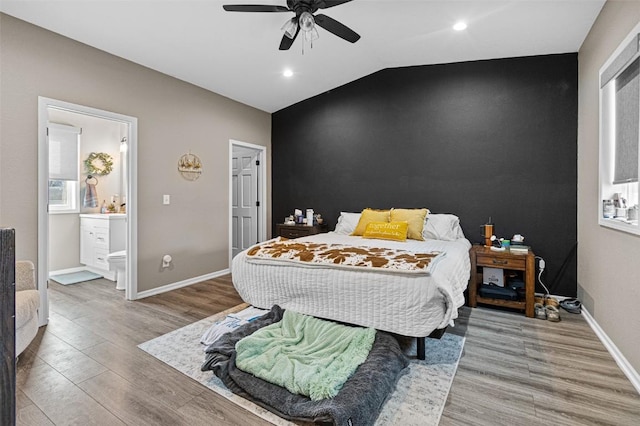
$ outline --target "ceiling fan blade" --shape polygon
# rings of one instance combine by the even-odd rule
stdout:
[[[237,12],[288,12],[290,11],[287,7],[274,5],[252,5],[247,4],[243,5],[223,5],[223,9],[226,11]]]
[[[354,43],[360,39],[360,35],[359,35],[352,30],[341,23],[323,14],[314,15],[315,23],[326,30],[343,39],[352,43]]]
[[[318,5],[319,10],[320,9],[325,9],[340,5],[349,2],[353,0],[325,0],[320,3],[325,3],[323,4]]]
[[[300,27],[298,26],[295,33],[293,38],[289,38],[286,34],[283,35],[279,48],[279,50],[287,50],[291,47],[294,42],[300,31]]]

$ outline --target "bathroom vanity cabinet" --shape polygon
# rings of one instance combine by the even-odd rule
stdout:
[[[86,265],[89,270],[102,275],[109,280],[116,280],[116,271],[109,271],[109,264],[107,258],[108,254],[117,251],[125,250],[126,246],[126,214],[80,214],[80,263]]]

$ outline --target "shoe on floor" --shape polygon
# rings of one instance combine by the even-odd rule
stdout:
[[[546,314],[546,319],[553,322],[558,322],[561,320],[559,311],[557,307],[550,305],[548,305],[544,307]]]
[[[570,313],[579,314],[581,313],[581,303],[578,299],[572,298],[568,299],[566,299],[561,302],[560,301],[560,306],[565,310]]]
[[[540,303],[535,303],[534,306],[535,318],[545,320],[547,319],[547,314],[544,306]]]
[[[560,306],[558,300],[552,297],[546,297],[544,301],[544,305],[547,306],[552,306],[556,308],[557,308]]]

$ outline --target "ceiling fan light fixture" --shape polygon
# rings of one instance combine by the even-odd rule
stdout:
[[[304,11],[300,16],[299,21],[300,29],[306,32],[309,32],[315,29],[315,21],[313,16],[311,13]]]
[[[298,23],[295,17],[291,19],[286,21],[284,25],[282,26],[281,30],[283,30],[286,36],[292,39],[295,37],[298,27]]]

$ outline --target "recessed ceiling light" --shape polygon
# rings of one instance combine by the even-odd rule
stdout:
[[[285,69],[283,72],[283,76],[286,77],[292,77],[293,75],[293,71],[290,69]]]
[[[454,30],[458,31],[462,31],[466,29],[467,28],[467,24],[463,22],[457,22],[453,27]]]

